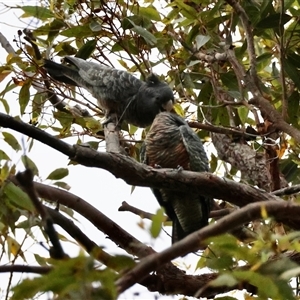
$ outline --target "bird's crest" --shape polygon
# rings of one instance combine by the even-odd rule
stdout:
[[[160,81],[157,75],[156,75],[152,73],[153,74],[151,74],[147,77],[146,82],[149,84],[155,85],[160,83]]]

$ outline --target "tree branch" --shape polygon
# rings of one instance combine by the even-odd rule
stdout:
[[[0,273],[10,272],[9,273],[15,272],[28,273],[45,274],[49,273],[52,269],[52,267],[50,266],[38,266],[20,265],[2,265],[4,266],[0,266]]]
[[[23,172],[17,173],[16,178],[31,200],[35,208],[41,217],[45,232],[48,236],[53,246],[50,250],[50,254],[52,258],[58,259],[62,259],[66,257],[66,255],[62,247],[56,231],[53,225],[53,222],[47,211],[41,203],[37,196],[33,183],[33,179],[34,173],[29,169],[27,169]]]
[[[170,188],[176,190],[187,190],[194,188],[204,195],[222,199],[239,206],[243,206],[253,202],[271,200],[283,201],[282,199],[263,191],[250,186],[227,179],[218,177],[212,174],[203,172],[203,173],[180,170],[166,169],[158,169],[150,167],[140,163],[129,157],[116,153],[110,153],[98,152],[91,148],[78,145],[71,146],[66,143],[35,127],[24,123],[2,113],[0,113],[0,126],[7,127],[27,135],[40,141],[68,156],[73,160],[85,166],[105,169],[118,178],[121,178],[130,185],[143,186],[161,188]]]
[[[192,234],[163,251],[159,253],[153,254],[145,258],[135,267],[117,281],[118,292],[121,293],[136,283],[141,281],[146,276],[150,273],[160,268],[164,263],[168,262],[177,257],[186,255],[191,251],[196,251],[200,245],[205,245],[205,239],[222,234],[245,223],[262,217],[262,210],[267,212],[271,216],[275,217],[277,219],[282,219],[286,220],[293,215],[298,216],[300,212],[300,206],[286,202],[268,201],[250,204],[243,208],[234,212],[228,216],[221,219],[216,223],[205,227],[202,229]]]

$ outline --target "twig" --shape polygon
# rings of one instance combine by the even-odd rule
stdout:
[[[260,95],[255,92],[256,93],[252,93],[256,96],[250,100],[249,99],[249,104],[252,104],[259,108],[264,119],[267,119],[272,122],[275,128],[288,134],[292,137],[299,143],[300,143],[300,131],[284,121],[281,114],[273,107],[271,103]]]
[[[246,139],[252,139],[256,137],[257,137],[257,135],[248,133],[243,129],[228,128],[228,127],[215,126],[210,124],[204,124],[199,122],[193,121],[188,121],[189,126],[192,128],[202,129],[211,132],[223,134],[227,134],[227,135],[243,137]]]
[[[152,214],[137,208],[133,206],[132,206],[125,201],[123,201],[121,206],[118,209],[118,211],[123,211],[123,212],[127,211],[146,219],[152,220],[154,214]],[[166,218],[168,218],[167,215]]]
[[[252,27],[249,19],[248,16],[242,6],[235,0],[225,0],[228,4],[232,6],[234,10],[239,16],[242,23],[243,27],[244,28],[247,42],[247,47],[249,56],[250,70],[249,79],[250,77],[252,82],[252,80],[256,87],[256,89],[260,90],[259,84],[259,80],[257,74],[256,65],[257,65],[255,49],[253,32],[252,31]]]
[[[49,273],[52,269],[52,267],[50,266],[38,266],[20,265],[2,265],[4,266],[0,266],[0,273],[11,272],[31,273],[41,274],[45,274]]]
[[[288,187],[283,188],[272,192],[273,195],[279,196],[290,195],[295,194],[300,192],[300,184],[299,184],[297,185],[296,185]]]
[[[125,201],[123,201],[121,206],[118,209],[118,211],[127,211],[139,216],[142,218],[152,220],[154,214],[144,211],[133,206],[132,206]],[[210,212],[210,218],[219,218],[229,214],[233,211],[235,210],[233,209],[226,209],[215,210]],[[170,220],[166,215],[166,221]]]

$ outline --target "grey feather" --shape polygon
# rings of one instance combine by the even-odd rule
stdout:
[[[172,90],[165,82],[161,82],[158,77],[152,74],[145,82],[140,80],[131,74],[125,71],[112,68],[93,62],[88,62],[82,59],[74,57],[65,57],[65,61],[70,65],[59,64],[49,60],[44,60],[44,65],[50,76],[59,81],[64,83],[82,87],[89,91],[98,101],[98,105],[106,112],[107,118],[112,114],[116,114],[120,122],[124,120],[131,124],[140,127],[145,127],[151,124],[156,115],[160,112],[166,110],[171,110],[174,100],[174,96]]]

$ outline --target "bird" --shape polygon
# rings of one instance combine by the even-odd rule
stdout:
[[[140,150],[140,161],[152,167],[171,168],[179,168],[196,172],[205,172],[209,171],[209,165],[207,155],[200,139],[194,131],[189,126],[184,119],[174,113],[166,112],[162,112],[156,116],[146,136],[143,144]],[[211,199],[196,191],[181,191],[164,188],[152,188],[152,191],[159,204],[164,208],[165,212],[172,222],[172,243],[177,242],[193,232],[205,227],[208,223]]]
[[[155,74],[151,74],[143,81],[137,78],[128,72],[103,65],[98,63],[86,61],[80,58],[68,56],[64,58],[64,64],[57,63],[51,60],[44,59],[44,67],[52,78],[58,81],[66,84],[85,88],[88,91],[97,99],[99,107],[105,111],[106,121],[102,123],[107,123],[113,119],[112,115],[116,115],[117,120],[115,120],[119,125],[122,121],[126,121],[130,124],[143,128],[151,125],[156,115],[162,111],[173,111],[174,95],[172,90],[166,82],[162,82]]]

